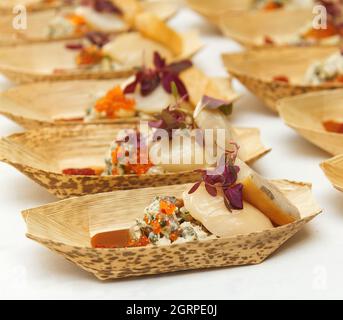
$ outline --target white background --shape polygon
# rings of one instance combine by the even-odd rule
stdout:
[[[283,124],[282,120],[270,112],[254,97],[243,89],[239,84],[235,83],[237,90],[244,93],[244,97],[236,104],[233,117],[233,122],[242,126],[255,126],[261,129],[265,144],[273,148],[272,152],[255,164],[254,168],[267,177],[312,182],[317,200],[324,209],[324,213],[313,221],[302,231],[284,245],[280,250],[261,265],[230,268],[206,271],[195,271],[109,282],[100,282],[91,275],[43,247],[25,238],[25,225],[21,215],[21,210],[48,203],[57,199],[8,165],[0,163],[0,298],[7,299],[17,298],[22,299],[133,299],[236,299],[251,298],[264,299],[343,298],[343,195],[331,187],[319,167],[319,163],[330,156],[307,142]],[[202,34],[206,46],[195,58],[195,64],[210,75],[221,76],[226,75],[219,54],[240,49],[235,43],[227,39],[222,38],[216,30],[200,17],[188,10],[182,10],[171,22],[174,27],[181,31],[197,28]],[[5,136],[21,130],[17,125],[0,116],[0,135]],[[0,77],[0,89],[7,88],[10,84]]]

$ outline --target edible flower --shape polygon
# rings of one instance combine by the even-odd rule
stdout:
[[[235,147],[233,151],[226,151],[217,168],[210,172],[206,170],[200,170],[202,177],[201,181],[197,182],[189,191],[189,194],[195,193],[203,182],[205,184],[205,188],[210,195],[214,197],[218,196],[218,189],[220,189],[224,196],[224,202],[230,213],[233,209],[238,210],[243,210],[243,186],[241,183],[237,183],[238,175],[240,170],[239,166],[235,165],[236,160],[239,148],[237,144],[233,143],[231,144]]]
[[[100,13],[110,13],[114,14],[121,15],[123,14],[122,10],[111,1],[109,0],[82,0],[81,3],[81,5],[90,7],[94,10]]]
[[[134,93],[138,85],[140,85],[140,92],[142,96],[146,96],[150,94],[161,84],[166,92],[170,94],[172,93],[172,82],[176,85],[179,95],[188,101],[188,93],[186,88],[179,76],[181,72],[191,67],[192,66],[192,62],[188,60],[183,60],[178,62],[172,63],[168,65],[165,59],[162,58],[158,52],[154,52],[154,56],[153,60],[154,68],[149,69],[144,67],[135,74],[135,79],[132,83],[128,84],[124,90],[124,94]]]

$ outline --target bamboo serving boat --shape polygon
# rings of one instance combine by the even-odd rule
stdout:
[[[325,174],[336,189],[342,192],[343,192],[343,155],[339,155],[337,156],[324,162],[320,165]]]
[[[60,7],[64,5],[64,0],[1,0],[0,5],[0,13],[10,13],[12,12],[14,7],[18,5],[25,5],[27,11],[33,11],[44,10],[52,8],[56,8]]]
[[[254,0],[211,0],[186,0],[186,2],[190,8],[197,12],[208,19],[213,22],[217,22],[220,15],[227,11],[248,10],[252,7]]]
[[[339,83],[325,83],[318,85],[308,85],[304,82],[306,71],[313,62],[324,60],[331,55],[338,51],[338,47],[293,47],[291,48],[269,48],[254,50],[249,50],[245,52],[228,54],[223,55],[224,64],[231,75],[236,78],[253,93],[262,100],[272,111],[277,112],[276,102],[280,99],[313,91],[342,88],[343,84]],[[281,76],[287,77],[290,82],[277,81],[273,78]]]
[[[23,83],[42,81],[73,80],[78,79],[108,79],[113,78],[126,77],[133,73],[136,67],[140,67],[144,61],[153,61],[152,57],[154,52],[158,52],[169,62],[188,58],[195,54],[202,46],[198,33],[194,31],[189,31],[183,34],[179,34],[169,27],[160,19],[151,13],[142,13],[135,18],[135,27],[141,32],[131,32],[118,35],[105,46],[107,55],[111,52],[110,56],[116,56],[112,59],[116,64],[116,69],[107,71],[84,68],[77,67],[76,58],[79,51],[67,49],[66,46],[71,43],[67,41],[54,41],[46,43],[38,43],[14,46],[10,46],[0,47],[0,72],[14,82]]]
[[[266,43],[266,39],[272,39],[275,45],[285,45],[305,27],[313,18],[312,7],[308,8],[299,8],[295,9],[266,11],[265,10],[235,11],[229,11],[220,15],[217,19],[217,24],[222,33],[226,36],[236,41],[246,47],[257,47],[270,46],[270,43]],[[249,20],[249,24],[245,22]]]
[[[3,15],[0,20],[0,45],[13,45],[27,43],[74,39],[81,38],[84,34],[80,32],[76,34],[52,38],[49,36],[48,27],[50,22],[57,17],[62,17],[73,11],[73,7],[68,6],[63,8],[46,10],[28,13],[28,27],[24,30],[15,30],[13,27],[13,14]],[[116,1],[123,12],[123,24],[119,25],[112,29],[110,33],[115,34],[126,32],[132,28],[132,17],[141,12],[147,12],[152,13],[162,20],[167,20],[175,14],[179,8],[179,4],[174,2],[168,1],[167,2],[158,0],[151,2],[146,1],[141,3],[137,2],[132,3],[138,8],[134,9],[133,10],[131,1],[127,2],[126,0],[118,0]],[[107,30],[100,30],[97,29],[93,31],[109,32]]]
[[[288,126],[289,126],[296,130],[299,134],[312,143],[331,154],[336,155],[343,154],[343,134],[331,132],[327,131],[323,125],[323,122],[337,118],[342,118],[343,112],[343,107],[342,103],[343,95],[343,90],[339,89],[340,90],[323,91],[301,95],[289,98],[285,98],[278,102],[278,108],[280,115]]]
[[[62,173],[63,169],[72,168],[104,167],[104,159],[112,142],[116,139],[118,133],[124,129],[135,128],[135,125],[96,125],[69,127],[53,127],[34,130],[12,135],[0,140],[0,160],[11,165],[58,197],[63,198],[126,189],[134,189],[151,186],[188,183],[196,181],[199,177],[199,172],[189,171],[184,172],[150,175],[146,174],[140,175],[87,176],[67,175]],[[238,142],[241,146],[240,155],[242,160],[248,162],[256,160],[271,151],[261,143],[259,129],[251,128],[233,128]]]
[[[139,118],[106,119],[102,119],[86,122],[83,121],[87,107],[94,105],[97,98],[105,93],[117,85],[120,85],[127,80],[117,79],[112,80],[88,80],[52,82],[43,82],[18,86],[10,89],[0,94],[0,113],[10,119],[27,129],[32,129],[49,126],[86,125],[97,123],[103,124],[116,123],[130,123],[139,121]],[[187,88],[192,105],[195,106],[204,94],[205,95],[228,101],[235,101],[240,96],[231,88],[231,78],[210,78],[198,69],[194,67],[183,72],[180,76]],[[59,102],[63,100],[63,105]]]
[[[180,198],[183,191],[189,189],[191,185],[178,185],[126,191],[119,191],[70,199],[24,211],[23,216],[27,225],[27,237],[39,243],[69,260],[82,269],[91,273],[101,280],[106,280],[166,273],[187,270],[235,266],[261,263],[301,229],[321,211],[312,197],[310,185],[282,180],[272,181],[290,202],[298,208],[301,214],[301,219],[289,224],[260,232],[221,238],[210,238],[203,240],[164,246],[154,246],[135,248],[107,249],[95,249],[91,247],[90,240],[93,235],[127,225],[132,225],[137,217],[141,217],[143,210],[150,202],[154,196],[163,195],[172,195]]]

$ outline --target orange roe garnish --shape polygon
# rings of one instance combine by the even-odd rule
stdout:
[[[288,77],[281,75],[277,76],[276,76],[272,79],[275,81],[287,83],[289,83],[289,81]]]
[[[160,208],[161,212],[168,215],[172,215],[175,211],[176,207],[175,205],[169,202],[162,200],[160,202]]]
[[[107,117],[112,119],[120,116],[119,112],[124,111],[128,112],[133,115],[135,108],[135,100],[127,98],[120,87],[116,86],[115,88],[111,90],[103,97],[99,99],[96,103],[95,107],[96,111],[101,112],[105,112]]]
[[[76,61],[77,65],[84,66],[92,65],[100,63],[103,58],[103,54],[101,50],[96,46],[88,46],[90,47],[83,48],[79,53],[76,58]]]
[[[323,125],[326,130],[326,131],[336,133],[343,133],[343,123],[338,122],[333,120],[323,121]]]
[[[313,28],[307,32],[304,36],[305,39],[316,39],[318,40],[323,39],[334,36],[339,34],[339,30],[336,27],[332,22],[328,22],[327,27],[328,28],[322,29],[315,29]]]
[[[160,234],[162,230],[160,223],[156,220],[155,220],[151,222],[151,225],[154,233],[156,234]]]
[[[141,236],[139,240],[130,240],[128,243],[127,247],[139,247],[146,246],[151,243],[150,242],[149,240],[146,236],[142,235],[144,236]]]
[[[80,33],[84,33],[86,32],[88,28],[87,26],[87,22],[85,18],[79,15],[73,14],[67,14],[65,18],[72,24],[75,26],[75,31],[77,34]]]
[[[264,7],[262,8],[265,10],[269,11],[279,9],[283,7],[283,4],[279,2],[275,1],[271,1],[267,3],[266,3]]]
[[[93,167],[95,168],[72,168],[64,169],[62,172],[63,174],[68,175],[82,175],[93,176],[97,175],[99,176],[103,173],[104,169],[103,168],[99,168]]]
[[[179,236],[177,232],[173,232],[169,235],[171,236],[169,237],[172,242],[176,241],[177,240]]]
[[[343,75],[339,75],[335,78],[335,82],[339,82],[343,83]]]

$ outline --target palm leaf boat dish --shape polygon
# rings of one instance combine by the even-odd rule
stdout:
[[[194,10],[212,22],[217,24],[220,17],[226,14],[231,14],[245,12],[262,12],[285,11],[277,9],[288,9],[306,7],[312,6],[314,2],[313,0],[282,0],[280,1],[268,0],[210,0],[187,0],[187,4]]]
[[[261,263],[318,214],[321,210],[312,198],[310,185],[282,180],[269,181],[257,174],[243,162],[235,158],[235,150],[226,154],[225,160],[214,171],[203,171],[201,177],[195,185],[176,185],[125,191],[119,191],[70,199],[22,212],[27,225],[27,236],[59,254],[102,280],[164,273],[184,270],[234,266]]]
[[[190,31],[184,34],[180,34],[168,26],[160,19],[148,11],[135,16],[134,23],[136,31],[120,34],[110,38],[105,34],[97,32],[88,33],[82,40],[57,41],[4,47],[0,47],[0,72],[15,82],[26,82],[60,80],[91,79],[106,79],[118,77],[126,77],[133,73],[135,68],[141,66],[143,61],[152,61],[153,52],[157,51],[170,62],[190,57],[198,51],[202,46],[197,32]]]
[[[182,96],[188,95],[187,103],[192,110],[204,95],[231,102],[235,101],[240,96],[232,89],[230,78],[209,78],[201,71],[193,66],[190,60],[176,61],[170,64],[156,51],[153,60],[153,66],[149,67],[143,66],[132,77],[125,79],[103,80],[87,80],[28,84],[16,87],[0,94],[0,113],[13,120],[27,129],[32,129],[45,126],[103,124],[138,123],[142,118],[147,120],[173,103],[175,99],[172,93],[171,82],[175,83]],[[63,104],[59,103],[63,98]]]
[[[343,92],[342,88],[337,90],[315,92],[283,99],[278,102],[278,108],[280,115],[288,126],[296,130],[302,136],[309,141],[332,155],[338,155],[343,154],[343,104],[342,106]]]
[[[193,111],[186,97],[162,109],[160,113],[151,114],[149,122],[140,123],[105,125],[58,126],[53,128],[45,128],[14,135],[0,140],[0,159],[13,166],[60,198],[117,190],[193,182],[200,176],[196,169],[211,167],[214,163],[211,151],[217,147],[224,149],[230,146],[230,141],[235,140],[241,145],[239,156],[243,161],[252,162],[270,151],[261,144],[259,130],[252,128],[237,128],[232,126],[227,118],[231,110],[231,101],[224,101],[204,96]],[[198,136],[193,134],[209,131],[216,130],[211,141],[207,143],[202,135]],[[220,145],[216,129],[221,129],[224,136]],[[187,163],[184,161],[180,163],[171,160],[176,155],[178,159],[189,159]],[[200,145],[204,148],[196,148]]]
[[[137,15],[144,12],[152,13],[162,20],[170,18],[178,9],[178,4],[168,1],[140,2],[133,0],[118,0],[114,2],[110,0],[89,0],[85,1],[81,1],[79,5],[73,6],[68,6],[58,9],[52,9],[28,13],[27,29],[13,29],[13,14],[3,15],[0,20],[0,44],[5,45],[18,44],[28,42],[33,42],[70,39],[79,38],[90,32],[101,32],[107,34],[116,34],[129,31],[134,25],[134,20]]]
[[[342,64],[343,58],[339,47],[334,46],[330,47],[319,47],[314,47],[265,48],[267,49],[250,50],[242,53],[223,54],[224,63],[229,73],[236,78],[252,92],[258,97],[263,100],[270,109],[276,112],[277,110],[276,104],[277,100],[284,98],[309,92],[330,89],[343,88],[343,73]]]
[[[19,5],[24,5],[27,11],[34,11],[43,10],[47,9],[60,7],[64,5],[67,1],[61,0],[1,0],[0,5],[0,13],[11,13],[13,12],[13,8]]]
[[[342,192],[343,192],[343,155],[341,154],[331,159],[324,161],[321,165],[321,167],[325,174],[336,189]]]
[[[313,6],[302,8],[297,8],[285,10],[265,10],[243,11],[238,12],[234,11],[227,12],[221,15],[217,20],[217,24],[224,35],[235,40],[244,46],[249,47],[278,46],[293,46],[316,45],[336,45],[341,43],[341,34],[342,16],[330,15],[326,27],[315,27],[313,23],[315,17],[313,13]],[[248,25],[245,21],[249,21]],[[326,12],[332,12],[332,10]]]

